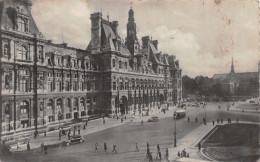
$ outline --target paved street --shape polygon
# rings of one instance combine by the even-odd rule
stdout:
[[[164,158],[166,148],[173,148],[173,140],[174,122],[172,118],[173,111],[169,111],[165,114],[161,113],[156,116],[160,116],[160,121],[151,123],[145,122],[143,126],[140,125],[140,119],[135,119],[134,123],[130,123],[128,118],[124,124],[89,134],[84,136],[87,142],[70,146],[65,146],[54,148],[49,148],[47,156],[41,152],[39,148],[29,152],[18,152],[10,156],[1,157],[2,161],[64,161],[62,162],[71,161],[96,161],[100,162],[105,161],[109,161],[113,162],[120,161],[148,161],[145,156],[146,154],[146,142],[150,144],[151,151],[154,159],[156,155],[156,145],[159,144]],[[238,118],[242,121],[259,122],[258,113],[241,112],[233,111],[226,111],[226,103],[208,103],[206,110],[207,122],[218,119],[216,118],[222,118],[226,124],[227,122],[227,118],[231,118],[233,122]],[[186,135],[202,126],[202,119],[204,116],[204,109],[200,107],[198,108],[193,108],[187,107],[187,114],[191,121],[187,123],[187,118],[177,120],[177,148],[178,146],[178,140],[181,140]],[[112,147],[114,142],[116,144],[118,153],[116,154],[112,153]],[[104,153],[103,146],[104,142],[106,142],[108,147],[108,151]],[[135,152],[135,143],[137,142],[140,150],[139,152]],[[99,145],[99,151],[94,151],[96,141]],[[198,117],[199,122],[195,124],[195,117]],[[222,109],[218,109],[218,105],[221,105]],[[171,157],[175,156],[171,151]],[[117,123],[121,123],[119,119]],[[115,118],[110,120],[116,120]]]

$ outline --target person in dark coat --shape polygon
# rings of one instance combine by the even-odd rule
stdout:
[[[42,142],[41,147],[42,152],[44,152],[44,142],[43,144]]]
[[[104,146],[104,150],[106,153],[107,149],[107,146],[105,141]]]
[[[180,157],[181,157],[180,151],[178,151],[177,156]]]
[[[188,116],[188,122],[190,122],[190,118]]]
[[[201,149],[201,143],[199,141],[198,146],[199,152]]]
[[[166,154],[165,155],[167,161],[169,156],[168,148],[166,150]]]
[[[45,154],[47,154],[47,153],[48,148],[46,144],[44,147]]]
[[[28,141],[27,146],[27,151],[30,151],[30,143]]]
[[[195,119],[195,122],[198,122],[197,116]]]

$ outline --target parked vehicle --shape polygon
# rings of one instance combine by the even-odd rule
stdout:
[[[149,120],[148,118],[148,122],[155,122],[159,121],[159,117],[155,116],[151,117]]]
[[[176,119],[183,118],[186,116],[186,110],[178,110],[174,112],[174,117],[175,115]]]
[[[71,136],[71,137],[68,141],[64,141],[64,144],[67,145],[75,144],[84,142],[85,140],[85,138],[81,135],[75,135]]]
[[[251,100],[250,99],[249,103],[255,103],[255,101]]]

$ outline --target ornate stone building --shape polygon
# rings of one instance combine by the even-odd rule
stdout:
[[[36,126],[40,129],[62,122],[66,122],[75,118],[82,118],[94,114],[125,114],[132,113],[139,114],[144,110],[149,111],[156,109],[162,105],[173,104],[177,104],[181,101],[182,95],[182,88],[181,71],[178,61],[175,56],[162,53],[157,48],[158,44],[158,40],[151,40],[149,36],[142,37],[142,43],[139,42],[136,33],[136,26],[133,9],[129,9],[129,14],[127,26],[127,37],[125,43],[118,34],[118,22],[114,21],[110,22],[102,18],[102,13],[95,13],[91,14],[91,40],[86,50],[77,49],[72,47],[68,47],[66,43],[59,44],[55,44],[45,38],[38,29],[31,14],[31,10],[32,4],[30,0],[5,0],[0,2],[1,19],[1,84],[1,107],[2,135],[28,130],[33,130]]]

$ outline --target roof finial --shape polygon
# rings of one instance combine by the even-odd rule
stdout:
[[[107,19],[109,22],[109,11],[107,14]]]

